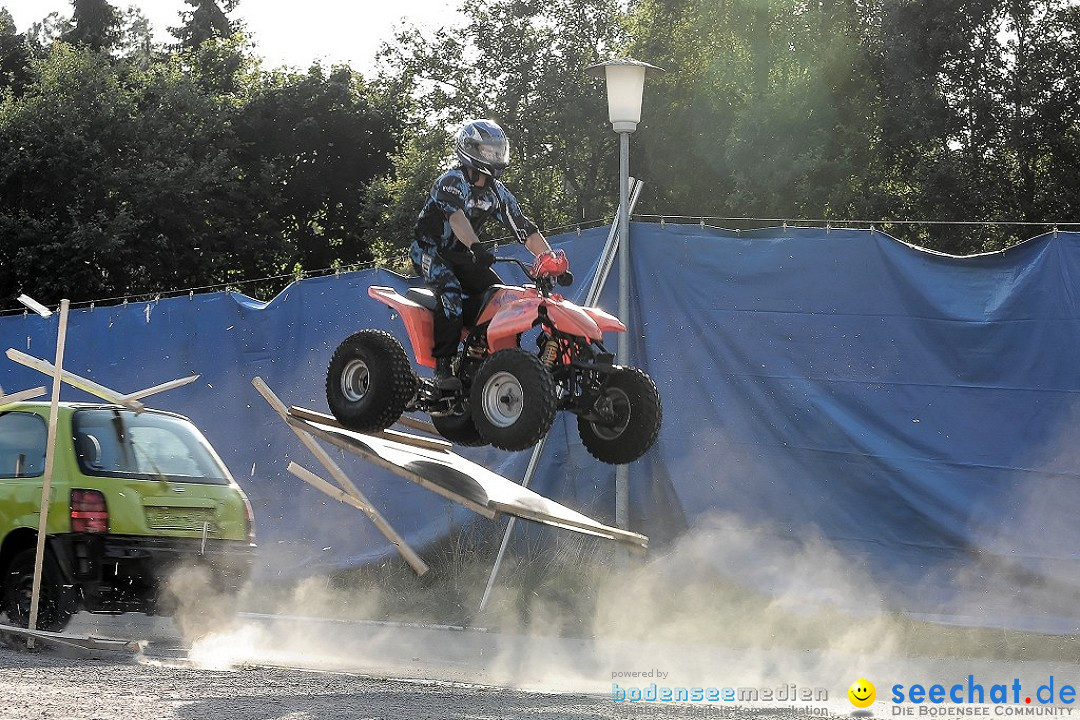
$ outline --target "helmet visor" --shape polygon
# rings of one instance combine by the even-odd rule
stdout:
[[[480,141],[476,149],[478,160],[494,169],[505,169],[509,163],[509,144],[505,138],[491,138]]]

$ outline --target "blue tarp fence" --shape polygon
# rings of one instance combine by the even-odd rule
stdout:
[[[876,580],[893,608],[923,617],[1061,632],[1080,628],[1080,406],[1080,233],[1049,233],[998,253],[960,259],[920,250],[875,231],[792,228],[737,232],[702,227],[634,223],[632,238],[631,360],[654,377],[664,402],[664,424],[657,446],[630,468],[632,529],[651,535],[656,553],[704,518],[723,512],[783,538],[817,537]],[[408,343],[401,321],[367,295],[367,286],[416,284],[386,271],[368,270],[296,282],[267,304],[235,294],[215,293],[72,311],[64,367],[125,393],[197,372],[198,383],[152,398],[151,405],[188,415],[202,428],[253,500],[264,572],[286,573],[315,566],[352,567],[387,555],[392,549],[363,515],[328,500],[285,472],[291,459],[321,473],[321,469],[255,391],[250,380],[259,375],[289,404],[324,410],[325,368],[336,345],[358,328],[384,328]],[[613,522],[614,470],[591,459],[580,445],[573,417],[555,421],[533,488],[605,522]],[[437,540],[470,517],[468,511],[357,459],[342,464],[389,520],[416,548]],[[0,344],[52,361],[58,321],[31,314],[0,317]],[[567,294],[581,301],[607,236],[600,228],[551,239],[568,252],[578,280]],[[515,480],[523,477],[529,454],[476,449],[464,454]],[[44,376],[1,358],[0,383],[8,392],[43,383]],[[616,312],[617,268],[598,304]],[[65,386],[63,400],[90,400],[85,394]],[[515,270],[500,269],[507,282],[521,282]]]

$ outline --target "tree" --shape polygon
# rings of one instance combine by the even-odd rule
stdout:
[[[348,67],[335,67],[328,73],[316,64],[305,73],[281,70],[265,75],[238,119],[239,135],[249,162],[264,163],[275,191],[264,211],[281,223],[280,232],[290,240],[293,262],[307,270],[325,269],[333,265],[371,259],[370,240],[364,234],[371,221],[368,215],[367,191],[370,181],[390,170],[389,155],[395,148],[401,125],[394,112]]]
[[[1036,222],[1071,219],[1077,196],[1078,93],[1069,80],[1080,67],[1079,16],[1075,4],[1064,0],[888,0],[883,4],[881,41],[876,56],[876,77],[882,96],[881,141],[878,154],[885,181],[879,193],[879,207],[890,207],[893,215],[940,220],[990,220]],[[1030,229],[1008,225],[992,227],[944,226],[923,229],[916,241],[950,253],[968,253],[999,249],[1027,237]]]
[[[147,68],[82,47],[56,42],[45,59],[34,61],[35,83],[21,96],[7,95],[0,100],[0,296],[24,291],[47,300],[66,296],[75,300],[143,294],[275,276],[302,267],[311,270],[370,258],[366,193],[370,179],[387,171],[397,132],[393,111],[349,68],[303,73],[262,73],[255,59],[244,55],[243,39],[210,40],[190,51],[152,59]],[[234,58],[225,84],[208,58]]]
[[[638,6],[633,25],[636,56],[668,70],[650,81],[640,146],[647,177],[655,186],[644,201],[644,208],[665,214],[777,217],[845,217],[857,205],[874,135],[874,89],[869,80],[863,49],[872,28],[853,2],[825,2],[734,0],[719,3],[708,0],[647,0]]]
[[[72,30],[74,26],[71,19],[60,15],[58,12],[52,12],[40,21],[32,24],[26,34],[27,40],[31,50],[31,55],[36,58],[46,57],[54,41]]]
[[[267,183],[239,171],[229,101],[203,92],[198,83],[177,61],[159,64],[146,72],[135,72],[90,49],[56,43],[47,59],[35,63],[39,80],[22,98],[6,100],[0,108],[0,257],[4,295],[21,288],[47,298],[87,299],[179,288],[279,271],[282,253],[275,250],[276,238],[262,215]]]
[[[73,10],[73,27],[59,37],[65,42],[86,46],[94,50],[107,51],[115,47],[121,40],[121,13],[106,0],[72,0]]]
[[[1080,69],[1080,7],[1067,0],[1007,0],[1002,6],[1005,63],[1000,68],[1001,112],[998,117],[1001,134],[1003,167],[1014,188],[1010,210],[1015,219],[1032,222],[1075,217],[1080,191],[1076,161],[1080,155],[1080,110],[1080,93],[1071,80]]]
[[[0,275],[0,290],[7,297],[21,288],[28,292],[38,291],[50,301],[89,292],[91,298],[117,283],[127,283],[131,255],[124,246],[136,235],[108,164],[128,155],[125,126],[130,115],[130,98],[96,52],[57,42],[47,60],[35,62],[36,82],[22,97],[6,97],[0,107]]]
[[[442,127],[435,127],[410,131],[396,152],[389,156],[394,171],[374,179],[367,190],[367,216],[372,219],[372,253],[381,262],[405,272],[411,272],[411,266],[406,260],[407,250],[413,239],[413,230],[421,208],[436,178],[445,170],[452,151],[451,137]]]
[[[227,15],[237,7],[240,0],[184,0],[192,9],[181,13],[182,25],[168,30],[178,39],[180,48],[192,49],[197,47],[207,40],[227,38],[239,30],[239,25],[230,20]]]
[[[140,70],[146,70],[154,59],[157,51],[153,39],[153,34],[149,21],[138,7],[130,6],[124,13],[122,20],[122,29],[121,38],[117,48],[119,55],[135,64]]]
[[[31,80],[28,68],[30,57],[29,48],[25,36],[17,32],[13,19],[8,11],[0,6],[0,89],[9,89],[17,94],[21,93]]]

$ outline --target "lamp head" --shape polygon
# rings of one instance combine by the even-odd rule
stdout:
[[[609,119],[615,132],[634,132],[641,117],[642,97],[645,77],[648,72],[662,71],[661,69],[651,64],[627,58],[619,58],[587,67],[585,71],[596,77],[604,77],[606,82],[609,114]]]

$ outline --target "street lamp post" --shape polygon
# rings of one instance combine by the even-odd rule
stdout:
[[[625,323],[629,323],[629,278],[630,274],[629,247],[629,137],[640,122],[644,82],[647,71],[660,71],[656,66],[627,58],[621,58],[590,66],[585,70],[594,76],[606,78],[609,120],[620,139],[620,200],[618,224],[619,246],[619,284],[618,315]],[[625,464],[616,466],[616,527],[627,530],[629,524],[629,467]],[[620,364],[629,364],[629,332],[619,335],[617,354]]]

